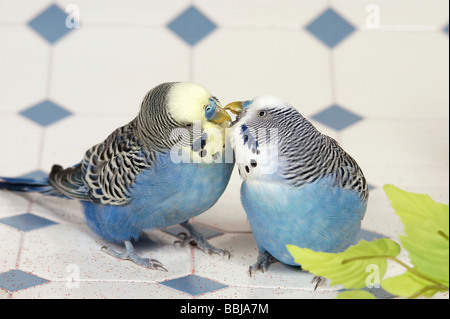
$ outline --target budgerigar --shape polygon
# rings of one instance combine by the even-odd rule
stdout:
[[[52,195],[59,195],[80,200],[85,214],[87,225],[100,236],[111,242],[125,244],[126,252],[118,252],[107,247],[101,249],[107,253],[121,259],[127,259],[150,269],[165,269],[158,260],[137,256],[131,241],[137,241],[142,230],[180,224],[189,231],[190,236],[185,236],[185,242],[196,241],[199,248],[208,252],[222,253],[226,252],[209,244],[193,226],[187,223],[189,219],[204,212],[215,204],[226,188],[234,165],[234,157],[225,161],[224,156],[225,138],[224,131],[231,121],[229,114],[223,110],[217,99],[201,86],[190,82],[173,82],[159,85],[148,92],[144,98],[139,113],[136,118],[124,126],[117,129],[102,142],[89,149],[81,162],[73,167],[64,169],[58,165],[54,165],[48,178],[41,180],[14,178],[0,178],[0,188],[20,191],[35,191]]]
[[[260,253],[257,262],[249,268],[250,274],[257,269],[266,270],[272,261],[277,260],[289,265],[297,265],[286,248],[287,244],[324,252],[341,252],[351,245],[360,229],[361,221],[365,214],[368,196],[368,187],[363,173],[355,160],[342,149],[335,140],[321,133],[293,107],[281,99],[270,96],[261,96],[250,101],[229,103],[225,108],[239,115],[233,123],[230,142],[235,152],[237,166],[243,181],[241,188],[241,200]]]

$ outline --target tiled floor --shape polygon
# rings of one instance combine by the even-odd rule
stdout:
[[[449,203],[449,71],[448,0],[442,0],[263,0],[141,0],[131,1],[45,0],[0,0],[0,176],[43,176],[55,162],[67,167],[80,160],[85,150],[134,117],[147,90],[164,81],[195,81],[205,86],[224,103],[265,94],[277,95],[291,102],[323,132],[335,138],[361,165],[372,188],[364,224],[363,238],[391,237],[396,240],[403,229],[382,190],[384,184],[391,183],[406,190],[428,194],[438,201]],[[239,199],[240,178],[235,172],[227,190],[216,206],[194,220],[217,247],[228,249],[233,256],[229,259],[216,255],[210,256],[193,247],[174,245],[176,229],[148,231],[148,237],[137,244],[138,252],[159,259],[169,272],[145,270],[127,261],[117,261],[99,250],[105,242],[87,229],[83,222],[80,204],[73,201],[0,191],[0,298],[334,298],[339,288],[326,286],[312,291],[311,275],[277,262],[267,272],[248,277],[248,266],[256,261],[257,249]]]

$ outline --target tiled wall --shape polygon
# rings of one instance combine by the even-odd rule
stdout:
[[[371,187],[369,207],[364,223],[365,228],[389,236],[397,235],[400,227],[397,220],[392,221],[388,203],[382,190],[383,184],[392,183],[407,190],[430,194],[436,200],[448,203],[449,178],[449,85],[448,0],[205,0],[99,1],[77,0],[42,1],[30,0],[0,0],[0,176],[44,176],[55,162],[67,167],[79,161],[87,148],[103,139],[114,129],[130,121],[137,113],[142,98],[150,88],[164,81],[194,81],[206,87],[225,104],[234,100],[250,99],[257,95],[270,94],[281,97],[295,106],[323,132],[335,138],[361,165]],[[230,233],[250,232],[239,199],[240,178],[235,173],[225,194],[214,208],[194,220],[199,223]],[[1,191],[0,196],[0,217],[7,218],[32,211],[42,216],[48,214],[31,201]],[[1,246],[0,271],[16,268],[15,248]],[[11,232],[0,228],[2,238]],[[11,238],[12,246],[23,245]]]

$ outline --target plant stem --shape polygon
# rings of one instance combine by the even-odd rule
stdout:
[[[448,287],[447,287],[443,285],[431,285],[423,288],[414,294],[406,298],[411,299],[413,299],[418,297],[425,293],[427,291],[433,289],[435,289],[439,291],[448,291]]]

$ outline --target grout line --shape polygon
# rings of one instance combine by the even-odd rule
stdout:
[[[46,132],[45,128],[41,128],[41,134],[39,144],[38,154],[37,163],[37,169],[42,169],[42,166],[44,154],[45,140]]]
[[[334,57],[334,50],[330,48],[329,53],[329,60],[330,80],[330,84],[332,99],[332,105],[336,105],[338,104],[337,100],[336,85],[335,64]],[[335,137],[335,138],[341,145],[342,141],[341,136],[341,132],[337,130]]]
[[[441,31],[442,29],[443,28],[436,25],[380,25],[376,27],[372,27],[362,26],[360,28],[361,31],[382,32],[391,32],[389,31],[398,32],[434,32]]]
[[[50,97],[50,91],[52,76],[52,71],[53,53],[53,49],[54,49],[53,45],[50,45],[50,48],[48,60],[48,64],[47,73],[48,71],[47,78],[46,97],[48,100]]]
[[[370,32],[442,32],[443,27],[436,25],[381,25],[378,27],[368,27],[363,25],[359,26],[356,26],[359,31]],[[255,24],[230,24],[226,25],[220,25],[220,29],[264,31],[297,31],[304,28],[304,26],[295,24],[277,25]],[[134,28],[165,29],[167,25],[145,23],[131,22],[116,23],[112,22],[89,22],[84,24],[79,28]],[[16,23],[0,22],[0,27],[23,26],[23,23]]]
[[[194,51],[192,47],[191,46],[189,53],[189,80],[190,82],[194,82]]]
[[[336,88],[336,82],[335,69],[334,56],[334,52],[331,48],[329,51],[329,60],[330,80],[330,84],[332,99],[332,103],[335,104],[337,103]]]
[[[191,257],[192,265],[191,274],[195,274],[195,252],[194,249],[196,248],[191,245],[190,250],[191,248]]]
[[[19,267],[21,259],[22,252],[23,248],[24,240],[25,233],[22,231],[20,231],[19,247],[17,254],[16,262],[15,265],[15,269],[19,269]],[[30,200],[30,203],[32,203],[32,200]],[[31,204],[30,205],[31,207]]]

